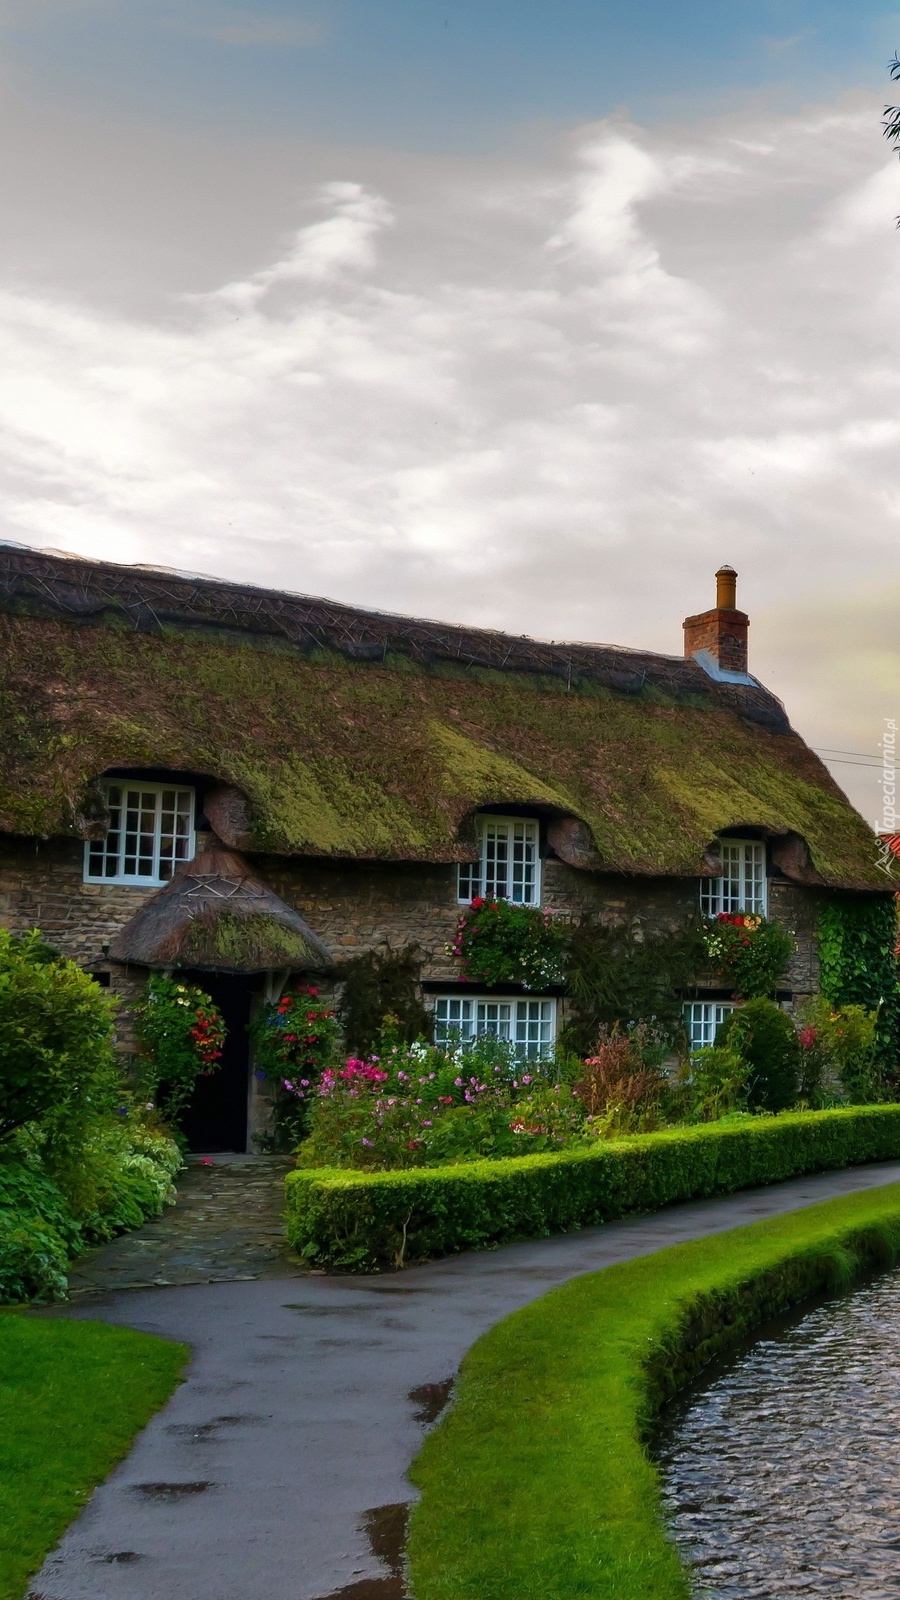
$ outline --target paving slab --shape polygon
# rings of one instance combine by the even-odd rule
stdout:
[[[308,1271],[304,1263],[288,1250],[284,1236],[283,1179],[293,1162],[289,1156],[221,1155],[191,1158],[177,1181],[177,1202],[140,1228],[87,1251],[73,1263],[69,1276],[70,1299],[121,1289],[301,1275]]]
[[[681,1242],[777,1215],[833,1197],[900,1181],[900,1162],[811,1176],[727,1197],[693,1203],[567,1235],[453,1258],[378,1276],[309,1275],[107,1292],[55,1313],[122,1324],[187,1342],[193,1351],[187,1379],[139,1437],[131,1454],[97,1491],[32,1583],[29,1600],[404,1600],[401,1557],[405,1510],[414,1497],[406,1472],[450,1388],[461,1359],[476,1338],[499,1319],[574,1276]]]

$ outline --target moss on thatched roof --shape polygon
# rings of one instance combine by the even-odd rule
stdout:
[[[232,973],[249,973],[285,969],[326,972],[335,965],[326,947],[299,916],[265,884],[238,853],[224,848],[218,839],[203,835],[195,859],[180,866],[170,882],[142,905],[113,941],[109,951],[112,960],[155,968],[181,967]]]
[[[483,805],[526,805],[581,818],[592,832],[601,870],[682,876],[703,871],[704,851],[716,833],[743,825],[799,835],[808,843],[813,879],[839,887],[884,889],[873,835],[812,752],[790,728],[778,701],[760,687],[714,683],[695,662],[604,647],[554,645],[368,613],[259,590],[6,549],[0,556],[0,644],[5,671],[0,694],[0,828],[24,834],[79,832],[96,807],[95,779],[109,769],[156,769],[206,776],[236,787],[249,798],[249,832],[242,847],[268,852],[450,862],[471,854],[471,814]]]

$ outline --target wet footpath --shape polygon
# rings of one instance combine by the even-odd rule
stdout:
[[[451,1394],[452,1379],[467,1348],[494,1322],[573,1276],[659,1249],[855,1191],[900,1181],[900,1162],[827,1173],[562,1236],[453,1258],[378,1276],[356,1277],[310,1273],[286,1254],[280,1240],[281,1165],[261,1156],[192,1167],[181,1190],[182,1202],[162,1220],[83,1259],[70,1306],[53,1313],[126,1325],[186,1342],[193,1352],[186,1380],[139,1437],[129,1457],[97,1491],[33,1582],[29,1600],[405,1600],[402,1555],[406,1513],[414,1494],[405,1474],[423,1436]]]

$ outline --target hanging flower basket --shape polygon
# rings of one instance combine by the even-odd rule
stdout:
[[[794,949],[794,941],[791,935],[778,924],[760,916],[747,913],[720,913],[705,923],[703,931],[704,944],[713,969],[741,1000],[771,996],[783,974]]]
[[[209,995],[196,986],[154,973],[149,980],[145,1002],[136,1009],[136,1026],[142,1063],[142,1082],[144,1091],[155,1098],[162,1090],[165,1116],[176,1125],[185,1108],[198,1078],[211,1075],[218,1069],[226,1036],[225,1021]]]
[[[481,897],[477,897],[460,917],[452,952],[462,961],[464,978],[490,985],[507,982],[520,984],[528,990],[539,990],[562,982],[564,975],[564,934],[559,924],[551,915],[536,908]]]

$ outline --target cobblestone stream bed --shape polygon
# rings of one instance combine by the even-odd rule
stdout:
[[[72,1265],[69,1278],[70,1299],[119,1289],[304,1276],[307,1268],[285,1247],[282,1186],[291,1158],[249,1155],[191,1159],[179,1177],[177,1204],[167,1207],[161,1217],[80,1256]]]
[[[746,1353],[670,1406],[656,1447],[670,1528],[695,1577],[697,1600],[886,1600],[900,1597],[900,1527],[897,1516],[900,1475],[900,1272],[894,1271],[863,1287],[772,1327]]]

